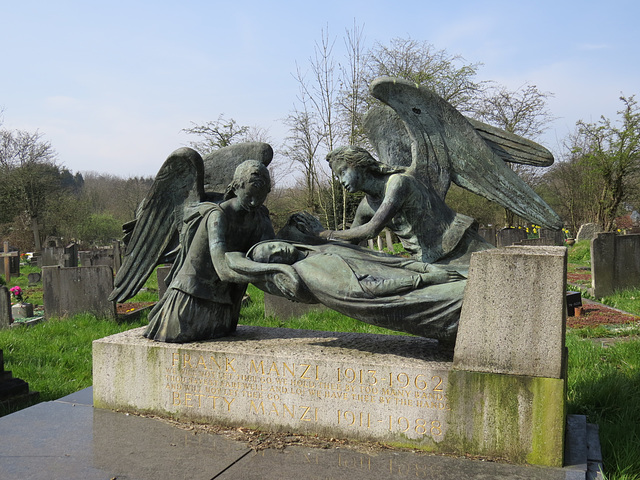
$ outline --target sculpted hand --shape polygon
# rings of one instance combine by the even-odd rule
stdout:
[[[463,280],[466,278],[456,271],[442,268],[431,265],[429,269],[428,273],[424,273],[420,274],[423,284],[429,285],[430,284],[440,284]]]
[[[299,277],[292,268],[289,272],[287,270],[274,274],[272,277],[272,282],[283,295],[286,298],[293,301],[297,300],[298,293],[301,288],[301,281]]]

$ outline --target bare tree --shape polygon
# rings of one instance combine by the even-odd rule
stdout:
[[[396,38],[391,40],[388,46],[377,43],[372,50],[369,62],[369,72],[368,83],[376,77],[385,75],[406,79],[432,90],[444,99],[462,111],[467,111],[469,105],[479,91],[482,85],[474,80],[481,63],[465,63],[464,58],[459,55],[451,55],[445,50],[436,50],[434,46],[424,41],[418,41],[410,38],[404,39]]]
[[[43,135],[38,132],[32,133],[20,130],[14,131],[2,130],[0,134],[0,168],[1,172],[0,193],[5,207],[18,214],[24,212],[27,216],[34,238],[34,244],[37,252],[41,249],[40,225],[52,196],[61,189],[60,180],[60,172],[55,163],[56,153],[49,142],[42,140]]]
[[[493,86],[485,89],[473,104],[473,112],[475,117],[482,121],[526,138],[535,139],[545,132],[556,118],[547,109],[547,100],[554,95],[549,92],[542,92],[534,85],[524,85],[513,91],[509,90],[503,86]]]
[[[246,136],[250,132],[250,127],[238,125],[234,119],[226,119],[221,113],[216,121],[209,121],[202,125],[191,122],[193,126],[182,130],[187,133],[199,136],[202,140],[190,142],[190,146],[199,152],[203,156],[213,151],[245,140]]]

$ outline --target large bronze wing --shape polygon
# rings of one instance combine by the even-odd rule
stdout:
[[[184,210],[186,206],[202,201],[204,197],[204,174],[203,159],[195,150],[185,147],[173,152],[162,165],[149,192],[138,207],[135,220],[129,224],[131,231],[127,233],[126,248],[122,265],[115,278],[114,287],[109,299],[120,303],[134,296],[144,284],[157,265],[174,257],[179,245],[179,235],[183,222]]]
[[[458,185],[497,203],[522,217],[542,226],[553,229],[561,228],[562,220],[504,161],[540,165],[550,165],[553,161],[553,155],[542,146],[518,136],[476,121],[470,121],[451,105],[436,94],[407,81],[390,77],[382,77],[373,81],[370,87],[370,94],[390,107],[372,110],[365,120],[365,129],[381,160],[386,162],[405,166],[419,178],[428,182],[443,199],[452,181]]]

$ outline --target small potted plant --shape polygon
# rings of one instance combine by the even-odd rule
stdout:
[[[27,303],[27,298],[24,294],[23,290],[18,286],[14,286],[9,289],[10,293],[12,294],[16,301],[16,302],[12,307],[12,314],[13,318],[28,318],[33,316],[33,306],[31,303]]]

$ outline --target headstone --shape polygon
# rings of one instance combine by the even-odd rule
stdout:
[[[548,240],[547,241],[546,245],[555,246],[564,246],[564,234],[562,230],[551,230],[549,229],[541,228],[538,230],[539,234],[539,238]]]
[[[9,247],[9,251],[12,253],[16,253],[17,255],[10,257],[10,272],[12,276],[20,276],[20,252],[18,248],[14,247]]]
[[[47,247],[43,249],[39,265],[43,267],[48,266],[58,266],[70,268],[78,266],[78,250],[76,244],[71,244],[65,247]]]
[[[480,228],[479,227],[478,232],[482,238],[493,246],[497,246],[497,234],[495,226],[488,227]]]
[[[99,317],[115,319],[116,315],[115,303],[107,299],[113,289],[113,273],[110,267],[102,266],[96,267],[77,267],[73,268],[57,267],[43,267],[42,271],[43,283],[43,298],[45,318],[72,316],[79,313],[87,312]]]
[[[11,406],[36,401],[39,395],[38,392],[30,391],[28,383],[18,378],[14,378],[11,371],[4,370],[4,362],[3,351],[0,349],[0,406],[6,408]]]
[[[497,247],[503,247],[510,246],[518,242],[527,238],[527,234],[524,229],[512,228],[504,228],[497,232]]]
[[[97,249],[79,252],[80,262],[81,266],[108,266],[115,270],[115,265],[116,263],[113,248],[103,248],[101,249]]]
[[[9,245],[8,241],[5,241],[3,245],[3,250],[0,254],[0,258],[3,258],[4,262],[4,272],[3,270],[5,281],[8,283],[11,277],[12,270],[11,269],[11,258],[16,257],[19,259],[19,253],[16,251],[11,251]],[[19,273],[19,266],[18,271]]]
[[[166,279],[171,269],[171,265],[164,265],[158,267],[156,271],[157,278],[158,284],[158,299],[160,300],[164,295],[166,291],[168,286],[166,282]]]
[[[617,235],[613,233],[599,233],[591,242],[591,262],[592,284],[591,292],[594,297],[599,298],[612,294],[617,290],[631,289],[640,287],[640,235]]]
[[[269,294],[265,292],[264,295],[264,302],[265,316],[269,316],[284,320],[287,320],[294,317],[298,317],[310,312],[327,310],[327,307],[321,304],[309,304],[294,302],[282,297]]]
[[[602,228],[598,224],[594,223],[587,223],[582,225],[581,225],[579,229],[576,237],[576,241],[588,240],[592,240],[596,237],[597,233],[602,232]]]
[[[3,286],[0,286],[0,329],[8,328],[12,324],[11,304],[10,293],[7,287]]]
[[[526,238],[515,243],[514,245],[519,246],[557,246],[554,240],[550,238]]]
[[[32,272],[27,275],[29,286],[34,286],[36,285],[40,282],[42,278],[41,273],[36,272]]]
[[[61,266],[69,268],[73,268],[78,267],[78,248],[77,244],[73,243],[66,246],[63,251],[63,261]]]
[[[582,307],[581,293],[578,291],[567,291],[566,295],[567,303],[567,316],[575,316],[575,311],[576,307]]]

